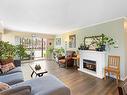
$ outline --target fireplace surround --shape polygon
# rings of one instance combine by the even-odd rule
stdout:
[[[103,77],[104,79],[104,69],[106,61],[106,52],[93,51],[87,50],[81,50],[79,51],[80,55],[80,65],[78,70],[83,72],[94,76],[102,79]]]

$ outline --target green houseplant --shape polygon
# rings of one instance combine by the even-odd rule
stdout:
[[[47,58],[51,58],[52,56],[52,55],[54,48],[50,47],[48,48],[47,48],[46,52],[46,56]]]
[[[97,47],[97,51],[105,51],[105,49],[106,45],[111,46],[113,46],[115,44],[115,40],[114,42],[113,38],[107,36],[103,34],[101,35],[102,37],[100,40],[99,38],[97,42],[96,40]]]
[[[24,45],[16,45],[16,55],[22,60],[26,57],[29,55],[26,53],[26,49],[22,46]]]
[[[14,45],[10,44],[9,43],[9,42],[0,41],[0,60],[2,64],[7,64],[5,63],[11,62],[16,54],[16,49]]]
[[[64,55],[65,51],[64,48],[60,47],[62,48],[55,48],[53,51],[54,58],[57,57]]]
[[[13,59],[17,56],[21,58],[19,59],[23,59],[26,55],[27,57],[26,49],[21,45],[16,45],[18,46],[13,45],[8,42],[0,41],[0,60],[5,60],[3,61],[10,59],[10,58]]]
[[[64,56],[65,51],[64,48],[60,47],[62,48],[55,48],[53,51],[53,56],[56,62],[58,62],[58,58],[62,56]]]
[[[59,54],[63,55],[65,52],[65,51],[62,47],[60,48],[56,48],[55,50],[57,54]]]
[[[10,44],[9,43],[9,42],[0,41],[0,59],[7,59],[11,57],[11,58],[15,58],[14,57],[16,54],[16,49],[14,45]]]

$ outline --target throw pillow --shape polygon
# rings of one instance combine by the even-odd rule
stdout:
[[[9,88],[11,88],[8,84],[0,82],[0,91],[7,90]]]
[[[9,68],[10,70],[15,68],[15,65],[11,62],[12,63],[8,63]]]
[[[15,68],[14,64],[12,62],[7,64],[1,65],[1,69],[2,73],[5,73]]]

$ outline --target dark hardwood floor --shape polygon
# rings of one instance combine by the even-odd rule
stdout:
[[[59,68],[58,64],[53,61],[48,61],[40,60],[42,61],[37,61],[35,62],[40,63],[44,65],[44,67],[49,71],[47,72],[54,75],[66,84],[71,90],[71,95],[118,95],[118,92],[116,83],[114,79],[107,79],[106,81],[92,76],[85,73],[79,71],[75,69],[71,68],[65,69],[67,68]],[[31,63],[26,63],[22,65],[22,66],[24,77],[26,80],[31,79],[30,75],[32,72],[28,65],[29,64]]]

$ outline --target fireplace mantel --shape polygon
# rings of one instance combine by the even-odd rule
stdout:
[[[79,70],[81,71],[89,74],[102,79],[103,77],[104,79],[104,69],[106,61],[106,52],[93,51],[87,50],[81,50],[79,51],[80,55],[80,63]],[[83,59],[86,59],[96,61],[96,72],[89,70],[85,68],[83,68]]]

